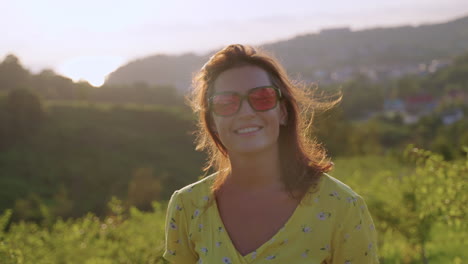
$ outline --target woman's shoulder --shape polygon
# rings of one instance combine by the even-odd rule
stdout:
[[[324,173],[322,177],[321,191],[333,193],[333,192],[337,192],[337,193],[342,195],[343,196],[350,196],[355,197],[359,196],[353,189],[346,184],[334,177],[326,173]]]
[[[332,207],[345,209],[350,206],[355,206],[359,201],[363,200],[362,197],[346,184],[339,180],[333,177],[328,174],[324,173],[321,179],[319,186],[319,190],[312,195],[313,200],[317,202],[318,201]]]
[[[174,194],[184,201],[190,201],[192,204],[199,200],[202,201],[206,201],[210,199],[211,195],[211,187],[214,180],[217,174],[218,173],[214,173],[197,181],[186,186],[180,189],[175,191]]]

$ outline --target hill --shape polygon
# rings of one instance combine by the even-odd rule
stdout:
[[[261,46],[274,53],[283,63],[290,73],[299,74],[302,79],[309,81],[336,82],[348,80],[354,73],[363,73],[378,79],[380,78],[397,77],[420,70],[420,63],[429,65],[432,61],[436,62],[433,68],[443,67],[453,57],[468,51],[468,16],[445,23],[422,25],[417,27],[407,26],[388,28],[378,28],[354,31],[347,28],[323,30],[319,33],[302,35],[288,40],[265,44]],[[131,84],[137,82],[146,82],[150,84],[168,85],[174,85],[180,90],[187,89],[190,85],[190,79],[193,72],[200,68],[214,51],[204,55],[186,54],[181,56],[155,55],[133,61],[121,67],[109,75],[105,84],[109,85],[120,84]]]

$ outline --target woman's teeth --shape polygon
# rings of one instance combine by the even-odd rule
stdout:
[[[241,134],[249,133],[254,132],[260,130],[260,127],[247,127],[249,128],[244,128],[236,130],[236,133]]]

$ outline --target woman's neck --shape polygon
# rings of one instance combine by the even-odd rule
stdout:
[[[245,190],[249,190],[253,191],[257,190],[274,189],[282,189],[281,172],[280,160],[278,151],[271,151],[266,153],[247,155],[238,155],[230,156],[231,172],[228,176],[225,183]]]

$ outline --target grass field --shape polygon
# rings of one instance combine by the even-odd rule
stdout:
[[[135,208],[125,209],[119,200],[115,199],[109,205],[111,214],[102,220],[91,214],[79,218],[67,220],[47,219],[42,224],[26,223],[22,222],[11,225],[8,231],[0,233],[0,263],[86,263],[90,264],[105,263],[162,263],[161,258],[164,240],[164,228],[165,208],[164,203],[154,203],[152,212],[142,212]],[[382,188],[374,188],[378,185],[383,185],[386,177],[403,174],[410,169],[400,165],[396,159],[389,157],[366,156],[368,157],[343,158],[336,160],[336,165],[332,175],[348,184],[367,200],[371,213],[378,209],[372,207],[374,198],[386,196],[390,198],[396,194],[391,192],[376,194]],[[443,222],[437,222],[430,232],[430,238],[425,247],[428,263],[451,263],[458,264],[465,263],[468,258],[466,229],[461,225],[448,226]],[[420,256],[420,248],[411,243],[399,232],[398,228],[390,228],[380,223],[378,217],[373,217],[378,229],[381,263],[422,263]],[[0,227],[5,226],[10,213],[5,211],[0,222]]]

